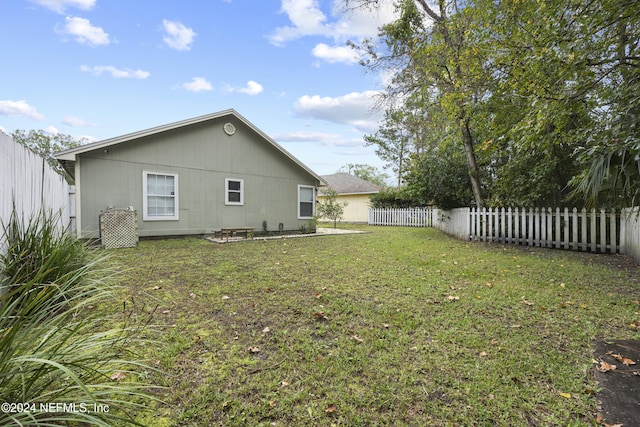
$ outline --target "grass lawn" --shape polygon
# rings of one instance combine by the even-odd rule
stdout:
[[[153,364],[166,372],[162,375],[149,373],[156,384],[166,387],[160,397],[166,402],[139,419],[148,425],[301,426],[573,426],[596,425],[596,387],[591,374],[594,365],[591,344],[596,337],[623,339],[640,338],[640,332],[631,325],[640,321],[640,269],[623,257],[586,254],[456,241],[434,229],[358,226],[372,233],[222,244],[195,238],[143,241],[138,248],[113,250],[111,262],[124,273],[119,277],[124,288],[111,310],[124,305],[148,312],[157,306],[153,318],[159,344],[138,350]]]

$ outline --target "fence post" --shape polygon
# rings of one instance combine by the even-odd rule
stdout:
[[[616,233],[617,229],[616,224],[617,219],[616,210],[612,209],[610,213],[610,249],[612,254],[618,253],[617,242],[617,237]]]
[[[627,213],[627,208],[622,208],[620,214],[620,237],[619,241],[620,251],[621,254],[627,254],[626,245],[626,223],[628,214]]]
[[[597,248],[597,237],[596,228],[597,220],[597,216],[595,208],[592,208],[591,212],[590,223],[591,227],[590,231],[591,243],[590,247],[592,252],[596,252]]]
[[[512,211],[510,207],[507,210],[507,234],[506,239],[507,237],[507,242],[512,243],[513,243],[512,238],[512,232],[513,222]]]
[[[606,253],[607,249],[607,235],[606,231],[607,226],[606,221],[607,217],[605,209],[601,209],[600,212],[600,245],[601,253]]]
[[[569,212],[567,207],[565,207],[564,212],[564,234],[563,243],[562,247],[565,249],[569,249],[569,234],[570,230],[569,221]]]

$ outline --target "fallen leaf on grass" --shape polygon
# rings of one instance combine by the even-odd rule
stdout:
[[[337,412],[337,406],[334,404],[329,404],[325,410],[326,413],[333,413]]]
[[[604,420],[601,414],[599,412],[596,417],[596,422],[604,427],[623,427],[623,424],[617,423],[619,424],[610,424],[604,421]]]
[[[570,393],[560,392],[562,393],[559,393],[561,397],[567,398],[571,398],[572,397]]]
[[[446,298],[451,301],[457,301],[461,299],[459,298],[461,297],[457,296],[450,295]]]
[[[320,299],[322,297],[322,293],[317,293],[316,295],[315,293],[315,298],[318,299]]]
[[[617,366],[613,364],[610,364],[604,361],[600,361],[598,366],[596,366],[596,370],[600,372],[605,373],[611,371],[616,370]]]
[[[494,286],[490,283],[488,282],[484,285],[490,289]]]
[[[351,338],[359,342],[363,342],[363,338],[362,340],[357,334],[353,334],[349,336],[351,337],[349,338]]]
[[[265,327],[262,331],[263,334],[269,333],[270,332],[270,328],[269,327]]]
[[[190,293],[190,297],[192,298],[196,298],[196,294],[194,293]]]
[[[634,365],[636,364],[636,362],[622,355],[614,353],[610,351],[606,353],[618,361],[622,363],[627,366]]]
[[[534,303],[527,300],[526,300],[524,296],[521,298],[523,303],[529,306],[533,306],[534,304]]]
[[[260,349],[258,347],[252,346],[253,347],[249,347],[248,350],[250,353],[255,354],[260,352]]]
[[[324,321],[324,320],[328,320],[328,318],[325,314],[324,312],[314,312],[312,315],[314,319]]]
[[[126,375],[125,373],[121,371],[118,371],[116,372],[110,376],[110,379],[115,381],[119,381],[125,379]]]

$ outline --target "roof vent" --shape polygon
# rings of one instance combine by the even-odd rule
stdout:
[[[231,123],[225,123],[223,128],[225,133],[228,135],[233,135],[236,131],[236,130],[235,126]]]

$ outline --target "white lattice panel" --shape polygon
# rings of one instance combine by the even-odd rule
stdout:
[[[110,209],[101,213],[100,218],[100,225],[102,245],[106,249],[116,248],[135,247],[138,242],[137,213],[135,210],[120,209]]]

